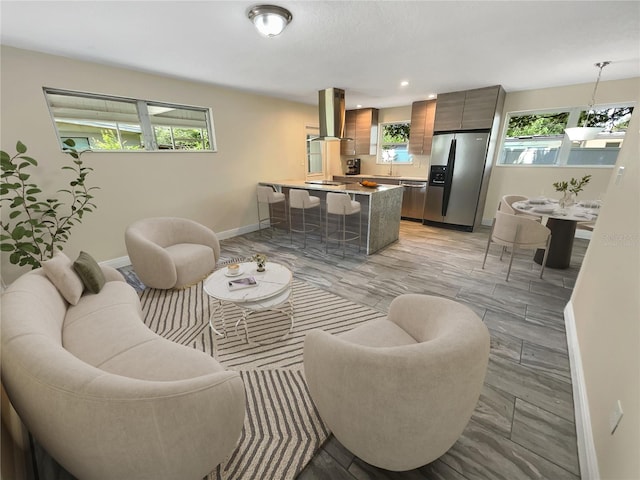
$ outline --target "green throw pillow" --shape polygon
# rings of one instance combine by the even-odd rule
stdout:
[[[86,289],[90,292],[96,294],[100,292],[106,281],[102,270],[94,258],[85,252],[81,252],[76,260],[73,264],[74,269],[82,281]]]

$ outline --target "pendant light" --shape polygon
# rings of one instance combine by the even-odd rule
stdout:
[[[565,132],[571,141],[581,141],[592,140],[596,138],[598,134],[602,131],[602,127],[587,127],[587,122],[595,104],[596,94],[603,68],[612,62],[606,61],[594,64],[599,70],[598,76],[595,84],[590,104],[588,108],[588,112],[582,127],[565,128]]]
[[[248,18],[252,21],[259,32],[263,35],[269,37],[273,37],[279,35],[292,20],[292,14],[287,10],[281,7],[273,5],[259,5],[251,8],[248,13]]]

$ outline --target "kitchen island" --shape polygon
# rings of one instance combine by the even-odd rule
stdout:
[[[286,180],[275,182],[260,182],[260,185],[272,186],[287,196],[290,189],[301,189],[308,190],[310,194],[319,197],[321,201],[323,230],[325,217],[326,193],[331,192],[348,193],[355,200],[361,203],[362,211],[362,242],[366,249],[366,254],[371,254],[398,240],[400,224],[403,191],[403,187],[394,185],[379,185],[374,188],[366,187],[356,183],[313,181],[319,183],[309,183],[302,180]],[[353,219],[349,219],[352,223],[351,229],[356,224]]]

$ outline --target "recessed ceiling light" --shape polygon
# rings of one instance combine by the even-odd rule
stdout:
[[[429,99],[433,99],[436,98],[436,94],[429,94],[428,97]]]
[[[407,81],[403,81],[399,84],[402,86],[408,86],[409,84],[409,82]]]
[[[358,108],[362,108],[362,106],[363,105],[359,104],[355,106]]]

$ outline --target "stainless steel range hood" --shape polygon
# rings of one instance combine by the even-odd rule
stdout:
[[[344,138],[345,112],[345,94],[344,90],[337,88],[328,88],[319,91],[319,114],[320,136],[312,140],[337,141]]]

